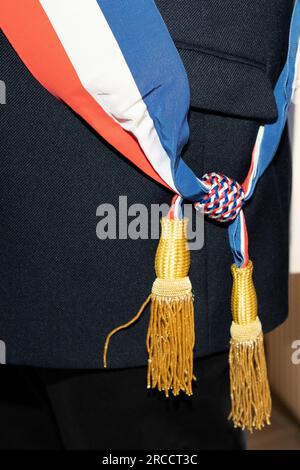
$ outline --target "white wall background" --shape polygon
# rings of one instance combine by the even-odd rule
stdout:
[[[298,73],[293,101],[290,112],[289,121],[289,127],[293,159],[293,170],[292,193],[291,218],[290,252],[290,272],[293,273],[300,272],[300,64],[298,64]]]
[[[293,182],[291,216],[290,257],[289,296],[289,316],[286,322],[267,336],[267,344],[269,376],[272,389],[286,406],[300,422],[300,355],[299,351],[300,337],[300,62],[298,65],[298,75],[296,83],[296,87],[289,117],[289,127],[293,158]]]

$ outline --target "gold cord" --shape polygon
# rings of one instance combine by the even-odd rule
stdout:
[[[119,331],[123,329],[125,329],[134,323],[139,319],[147,305],[150,301],[151,297],[151,293],[149,295],[142,305],[137,313],[131,320],[124,324],[112,330],[108,335],[105,342],[104,349],[103,358],[104,368],[108,367],[107,366],[107,352],[110,340],[113,335]]]

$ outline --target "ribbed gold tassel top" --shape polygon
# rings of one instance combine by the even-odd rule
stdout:
[[[253,274],[253,264],[249,259],[248,266],[239,269],[234,263],[231,267],[231,270],[233,278],[233,283],[231,300],[232,318],[235,323],[239,325],[247,325],[256,320],[257,314],[257,298],[252,276]]]
[[[190,264],[190,255],[186,235],[188,219],[181,221],[170,219],[164,217],[161,221],[161,235],[156,254],[155,261],[155,269],[157,278],[172,280],[184,278],[188,275]]]

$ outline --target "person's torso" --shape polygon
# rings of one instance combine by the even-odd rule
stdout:
[[[131,318],[149,292],[154,278],[153,263],[157,239],[118,239],[119,221],[119,196],[127,196],[127,206],[138,203],[149,209],[151,204],[170,203],[171,193],[146,177],[111,148],[68,108],[45,91],[29,73],[4,36],[0,32],[0,79],[6,83],[6,105],[0,105],[0,186],[1,190],[0,233],[0,339],[6,344],[6,362],[54,367],[102,368],[102,349],[106,334],[114,327]],[[187,71],[191,86],[190,141],[183,156],[199,176],[208,171],[220,171],[240,181],[246,175],[258,126],[277,119],[273,88],[285,59],[292,0],[258,0],[249,2],[213,0],[157,0],[157,4],[179,51]],[[246,211],[250,234],[260,232],[251,242],[252,258],[262,258],[256,275],[258,280],[264,278],[266,259],[276,253],[269,279],[273,292],[264,285],[258,287],[261,305],[273,315],[264,317],[266,330],[273,328],[285,316],[287,251],[281,244],[287,237],[289,170],[288,152],[282,146],[281,155],[267,172]],[[207,222],[205,226],[205,244],[203,249],[192,253],[191,277],[196,299],[196,356],[223,350],[228,343],[230,319],[230,257],[226,229]],[[117,367],[146,364],[145,337],[149,316],[146,312],[139,323],[113,340],[110,349],[110,366]],[[116,208],[116,239],[100,240],[97,236],[97,208],[106,202]],[[271,186],[277,202],[279,181],[287,196],[279,206],[264,196]]]

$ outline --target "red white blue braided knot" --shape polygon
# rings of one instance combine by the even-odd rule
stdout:
[[[212,172],[204,175],[201,179],[209,188],[209,191],[199,202],[203,210],[205,215],[220,222],[228,222],[234,220],[237,216],[243,205],[245,194],[241,185],[236,181],[222,174]]]

